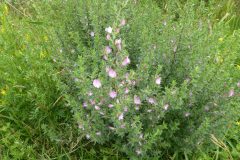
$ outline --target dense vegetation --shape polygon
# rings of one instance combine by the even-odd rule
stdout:
[[[42,1],[8,0],[0,2],[0,139],[0,159],[157,159],[199,159],[203,160],[240,159],[240,33],[240,4],[238,0],[169,0],[66,0]]]

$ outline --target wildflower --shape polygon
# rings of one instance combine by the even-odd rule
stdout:
[[[129,73],[126,73],[125,76],[126,79],[130,78],[129,77]]]
[[[162,84],[161,83],[161,77],[157,77],[155,83],[158,85]]]
[[[139,97],[135,95],[134,96],[134,102],[136,105],[140,105],[141,103],[140,97]]]
[[[125,94],[128,94],[129,93],[129,89],[127,88],[125,88]]]
[[[88,96],[92,96],[94,94],[91,92],[92,91],[88,92]]]
[[[156,104],[156,102],[154,98],[149,98],[148,101],[150,104]]]
[[[121,26],[125,26],[126,24],[126,20],[124,19],[122,19],[120,25]]]
[[[97,136],[100,136],[101,134],[100,130],[99,132],[96,133]]]
[[[101,115],[106,115],[102,112],[100,112]]]
[[[117,75],[116,71],[111,68],[107,68],[109,69],[106,69],[108,73],[108,76],[112,78],[116,78],[117,76]]]
[[[110,26],[106,28],[105,31],[110,34],[112,33],[112,28]]]
[[[169,106],[168,104],[165,104],[163,108],[165,109],[163,110],[168,110]]]
[[[108,56],[105,54],[104,53],[103,58],[104,60],[108,60]]]
[[[95,34],[92,30],[92,32],[90,32],[90,36],[93,37],[95,36]]]
[[[95,105],[95,109],[98,110],[102,109],[98,106],[96,105]]]
[[[121,113],[118,118],[119,120],[123,120],[124,117],[123,113]]]
[[[136,151],[137,155],[139,155],[143,152],[141,150],[137,149]]]
[[[209,106],[205,106],[205,110],[206,112],[209,111]]]
[[[116,28],[116,33],[119,33],[120,32],[120,28]]]
[[[237,84],[237,85],[240,89],[240,80]]]
[[[124,107],[124,112],[128,112],[128,108],[126,107]]]
[[[134,80],[129,83],[132,84],[134,87],[136,85],[136,81]]]
[[[95,79],[93,82],[93,86],[97,88],[100,88],[101,87],[101,83],[99,79]]]
[[[107,34],[106,39],[108,40],[112,39],[111,38],[110,34]]]
[[[88,106],[86,101],[85,103],[84,101],[83,106],[85,108]]]
[[[82,124],[80,124],[79,123],[78,128],[84,130],[84,128]]]
[[[109,108],[113,108],[115,106],[113,104],[109,104],[108,106]]]
[[[189,111],[188,113],[187,111],[184,115],[186,116],[184,117],[189,117],[190,115]]]
[[[90,101],[91,105],[95,105],[95,100],[90,99]]]
[[[87,139],[90,139],[90,135],[88,133],[86,136]]]
[[[115,130],[115,128],[111,126],[107,127],[111,130]]]
[[[166,20],[165,22],[164,20],[163,25],[166,26],[167,24]]]
[[[121,128],[125,128],[126,126],[127,125],[123,124],[119,127]]]
[[[80,81],[79,78],[74,78],[75,83],[76,82],[79,82]]]
[[[105,48],[105,52],[108,54],[110,54],[112,51],[111,47],[107,46]]]
[[[117,94],[117,92],[115,91],[111,91],[110,90],[109,95],[112,99],[116,98]]]
[[[121,46],[122,42],[121,39],[116,39],[115,42],[116,47],[117,45],[118,50],[121,50],[122,47]]]
[[[151,113],[153,111],[150,109],[146,111],[149,113]]]
[[[128,66],[126,65],[130,64],[131,61],[130,60],[128,56],[123,60],[122,65],[123,66]],[[128,79],[128,74],[127,77]]]
[[[121,103],[120,102],[119,99],[116,100],[117,104]]]
[[[229,95],[228,96],[230,97],[234,96],[234,90],[232,89],[229,91]]]

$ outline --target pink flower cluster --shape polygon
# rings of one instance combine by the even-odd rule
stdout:
[[[127,73],[122,73],[123,70],[127,70],[127,66],[131,65],[131,61],[130,57],[123,52],[123,46],[124,42],[118,35],[120,32],[121,27],[126,26],[126,20],[122,19],[118,27],[119,28],[114,29],[110,26],[105,28],[106,34],[106,39],[109,43],[103,48],[104,62],[106,72],[104,74],[107,76],[99,77],[92,81],[92,85],[94,89],[85,95],[89,97],[89,101],[83,101],[83,108],[88,109],[89,105],[93,107],[91,108],[102,116],[104,116],[108,113],[104,110],[107,108],[111,111],[114,107],[118,107],[118,105],[122,105],[123,98],[130,98],[131,102],[134,106],[136,111],[140,109],[140,108],[145,102],[153,106],[158,104],[155,96],[151,96],[144,98],[139,95],[131,95],[131,92],[134,87],[139,84],[139,80],[134,79],[129,77],[133,74]],[[120,123],[119,128],[125,128],[126,126],[124,120],[128,113],[132,108],[129,106],[124,104],[120,111],[115,114],[116,118]],[[104,77],[108,77],[107,78],[111,84],[111,90],[104,91],[106,88],[105,83],[102,84]],[[160,86],[162,80],[160,76],[156,75],[155,79],[154,79],[156,86]],[[163,106],[163,110],[168,110],[169,105],[167,104]],[[100,135],[104,134],[99,131],[95,133],[98,136],[102,136]],[[151,108],[146,110],[149,113],[155,110]],[[109,130],[115,130],[116,128],[109,126]],[[95,35],[92,31],[90,34],[93,39]],[[88,139],[92,136],[86,134],[86,138]],[[104,94],[100,96],[99,92],[103,91]],[[107,98],[103,96],[107,93]],[[137,151],[139,155],[142,151]],[[92,92],[96,90],[96,93]]]

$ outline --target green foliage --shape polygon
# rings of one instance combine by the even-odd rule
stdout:
[[[1,159],[142,159],[198,159],[239,158],[239,128],[233,126],[239,117],[240,95],[240,89],[238,85],[240,78],[240,57],[239,53],[240,33],[238,29],[236,2],[232,0],[221,1],[216,9],[217,1],[181,0],[170,1],[128,0],[121,1],[115,0],[90,0],[23,1],[15,0],[1,4],[0,11],[0,119],[0,149]]]
[[[118,149],[132,157],[154,157],[167,156],[176,152],[190,154],[198,148],[202,146],[211,144],[210,133],[221,137],[224,133],[224,129],[236,120],[239,103],[239,96],[231,96],[229,92],[233,89],[238,93],[237,84],[239,77],[239,71],[234,64],[237,59],[236,55],[239,49],[236,45],[230,48],[230,44],[238,41],[239,34],[228,35],[228,27],[221,23],[213,26],[204,4],[196,1],[196,4],[189,2],[176,9],[177,3],[169,2],[167,10],[162,10],[153,3],[142,2],[118,1],[105,2],[101,1],[77,2],[74,6],[74,13],[67,10],[65,24],[71,24],[69,28],[65,26],[58,36],[67,38],[66,42],[71,45],[63,44],[63,63],[69,72],[65,72],[65,77],[69,77],[66,83],[69,88],[67,99],[75,114],[75,119],[79,126],[80,132],[93,142]],[[110,40],[106,40],[107,34],[104,30],[110,26],[113,30]],[[128,55],[131,61],[129,66],[123,68],[122,63]],[[109,78],[107,68],[117,73],[117,78]],[[134,105],[134,97],[139,97],[142,102],[140,106]],[[100,88],[93,86],[94,79],[99,80],[102,84]],[[110,90],[117,92],[117,97],[113,99],[109,98]],[[162,81],[161,86],[155,85],[156,77],[161,77]],[[110,46],[112,52],[108,56],[105,46]],[[149,97],[157,101],[154,105],[148,103]],[[119,26],[123,18],[128,22],[125,26]],[[123,93],[126,87],[130,90],[129,94]],[[122,40],[121,44],[116,44],[118,39]],[[93,31],[95,36],[90,36]],[[109,108],[109,104],[115,107]],[[127,72],[129,77],[125,78]]]

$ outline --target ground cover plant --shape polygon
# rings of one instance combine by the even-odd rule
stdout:
[[[98,0],[82,1],[72,0],[64,1],[60,0],[50,1],[16,1],[1,1],[0,46],[0,139],[0,151],[1,159],[236,159],[240,158],[239,141],[240,77],[240,40],[238,2],[233,0],[211,1],[192,0],[188,1],[132,0]]]

